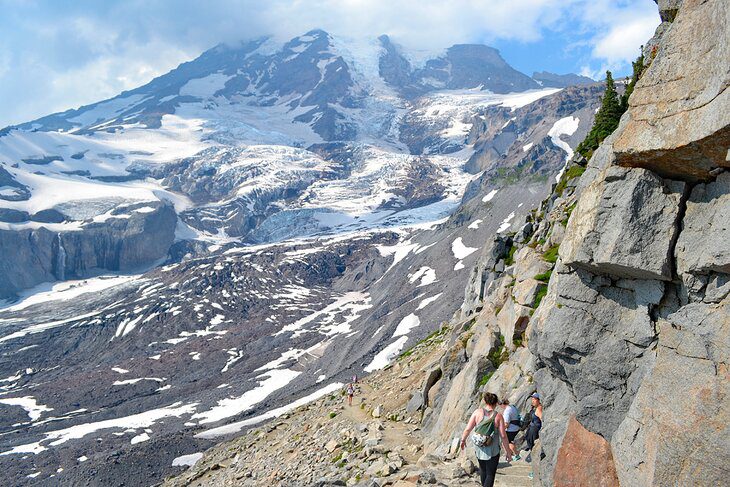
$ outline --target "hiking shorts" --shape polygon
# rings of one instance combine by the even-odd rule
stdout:
[[[519,429],[518,431],[514,431],[512,432],[508,431],[506,432],[508,439],[510,443],[514,443],[514,440],[518,433],[519,433]]]

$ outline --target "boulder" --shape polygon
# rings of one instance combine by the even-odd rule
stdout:
[[[716,181],[708,184],[699,184],[694,187],[687,202],[685,215],[682,221],[683,227],[677,241],[675,251],[678,274],[706,274],[711,271],[720,272],[730,274],[730,173],[726,172],[718,176]]]
[[[497,316],[497,323],[505,342],[504,345],[508,350],[513,350],[515,347],[513,343],[515,336],[520,335],[525,331],[529,322],[530,316],[533,310],[526,306],[519,305],[509,298],[500,311]]]
[[[725,158],[730,144],[730,73],[726,68],[730,57],[730,16],[725,0],[689,0],[683,2],[677,15],[678,1],[663,1],[660,8],[663,18],[671,19],[676,14],[671,26],[664,35],[653,59],[646,59],[650,64],[634,89],[627,114],[629,121],[614,143],[618,163],[623,166],[648,168],[664,177],[692,181],[707,180],[712,170],[718,167],[730,167],[730,162]]]
[[[325,445],[325,449],[330,453],[334,452],[340,445],[338,441],[333,439],[333,440],[328,441]]]
[[[589,270],[627,278],[671,280],[671,252],[673,243],[678,231],[678,220],[680,213],[680,202],[684,188],[684,183],[665,181],[645,169],[628,169],[611,166],[603,171],[602,175],[584,190],[568,224],[567,234],[560,248],[560,255],[564,263]]]
[[[681,5],[683,0],[657,0],[659,11],[660,17],[663,22],[673,22],[676,16]]]
[[[425,405],[424,394],[420,391],[415,391],[412,395],[409,401],[406,406],[406,411],[408,414],[412,414],[422,409]]]
[[[517,282],[533,278],[538,275],[543,273],[550,269],[551,265],[543,259],[542,254],[529,246],[525,246],[518,250],[514,256],[515,263],[514,276]]]
[[[536,298],[539,291],[546,286],[546,284],[531,278],[520,282],[516,283],[513,289],[513,297],[518,304],[529,307],[533,307],[535,303]]]
[[[585,429],[575,418],[571,417],[568,422],[568,427],[559,450],[553,478],[555,487],[571,487],[585,485],[589,485],[597,487],[619,487],[618,480],[609,443],[602,437]]]
[[[375,418],[380,418],[382,414],[383,409],[383,405],[379,405],[375,407],[372,412],[372,417]]]
[[[464,458],[461,463],[461,467],[465,472],[468,475],[472,475],[477,469],[475,465],[472,460],[468,458]]]

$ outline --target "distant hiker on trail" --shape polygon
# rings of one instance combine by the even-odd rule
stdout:
[[[353,384],[357,384],[358,382],[358,377],[355,373],[352,378],[352,382]]]
[[[483,397],[486,407],[477,409],[473,412],[467,425],[462,434],[460,445],[462,450],[466,448],[466,440],[470,434],[475,447],[479,467],[481,486],[486,487],[493,487],[500,456],[500,444],[504,445],[507,462],[511,461],[511,453],[509,449],[509,441],[506,434],[506,427],[503,416],[496,411],[498,399],[495,394],[487,392]]]
[[[351,382],[347,387],[346,391],[348,399],[348,405],[352,407],[352,402],[355,390],[354,391],[354,386]]]
[[[514,441],[517,434],[519,433],[521,421],[519,412],[515,406],[511,405],[508,399],[504,398],[500,403],[504,408],[502,414],[506,427],[506,434],[509,441],[509,448],[515,461],[520,460],[520,456],[518,451],[515,446]]]
[[[538,393],[533,393],[531,397],[532,405],[533,408],[531,421],[527,431],[526,438],[527,446],[526,450],[532,450],[535,442],[539,437],[539,432],[542,426],[543,408],[540,396]]]

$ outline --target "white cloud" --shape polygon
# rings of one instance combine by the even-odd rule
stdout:
[[[654,18],[640,18],[625,24],[613,26],[606,34],[598,38],[593,49],[593,55],[597,58],[604,59],[609,65],[614,66],[623,64],[635,60],[639,53],[639,47],[643,44],[652,36],[657,24]]]
[[[124,2],[60,2],[41,0],[35,2],[6,3],[0,21],[0,127],[29,120],[56,111],[91,103],[146,82],[220,42],[229,42],[272,34],[280,38],[289,38],[315,28],[322,28],[333,34],[355,37],[387,34],[409,49],[438,50],[456,43],[539,43],[548,30],[566,41],[554,47],[556,52],[565,51],[575,67],[584,66],[594,76],[598,67],[617,67],[636,57],[639,45],[645,42],[658,22],[656,4],[650,0],[453,0],[446,2],[439,0],[275,0],[219,0],[215,2],[201,2],[197,0],[128,0]],[[534,59],[534,69],[545,69],[544,59]]]

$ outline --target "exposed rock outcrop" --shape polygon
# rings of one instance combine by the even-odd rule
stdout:
[[[533,320],[528,345],[537,358],[536,380],[547,410],[541,438],[544,456],[539,464],[541,485],[561,485],[599,476],[608,485],[636,486],[653,485],[720,485],[728,472],[721,459],[726,458],[728,413],[719,406],[727,400],[730,314],[728,250],[729,191],[726,155],[730,146],[728,108],[728,4],[720,1],[685,1],[676,15],[661,16],[674,24],[667,28],[652,61],[629,100],[630,106],[615,133],[596,151],[579,185],[578,203],[569,220],[559,260],[547,294]],[[580,455],[567,462],[577,443],[590,440],[585,448],[596,450],[596,462],[581,461]]]
[[[663,177],[693,181],[710,179],[717,168],[730,168],[727,152],[730,141],[730,72],[727,67],[730,56],[730,15],[727,2],[717,1],[685,0],[671,25],[664,34],[649,68],[638,82],[631,97],[628,113],[628,122],[615,141],[614,146],[618,163],[623,166],[648,168]],[[671,19],[680,2],[660,2],[663,19]]]
[[[0,298],[12,297],[20,290],[34,286],[42,282],[86,277],[102,271],[127,272],[141,269],[164,257],[173,241],[177,219],[174,209],[170,205],[158,202],[145,203],[119,207],[104,222],[87,222],[78,231],[54,231],[44,227],[19,230],[0,230],[0,288]]]

